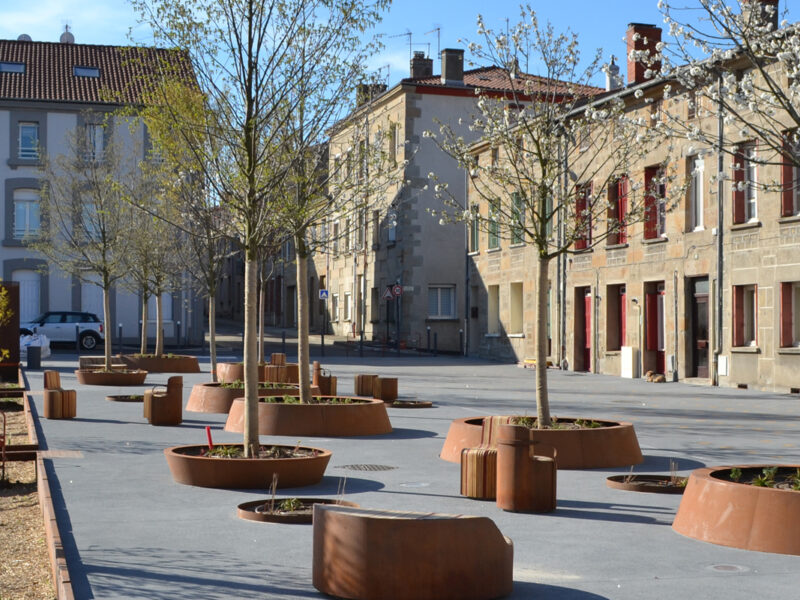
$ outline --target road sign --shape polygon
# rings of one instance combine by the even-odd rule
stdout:
[[[382,296],[382,299],[387,300],[392,300],[394,296],[391,286],[387,286]]]
[[[322,300],[328,300],[329,296],[329,291],[326,289],[320,289],[319,292],[319,299]]]
[[[392,288],[392,291],[393,295],[398,297],[402,295],[403,291],[403,287],[399,284],[395,284]]]

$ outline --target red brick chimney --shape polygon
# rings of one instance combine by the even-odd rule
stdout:
[[[656,45],[661,41],[662,29],[652,24],[630,23],[626,33],[628,60],[628,83],[639,83],[649,80],[644,76],[647,70],[653,71],[654,75],[661,71],[661,61],[651,62],[647,57],[641,54],[645,52],[650,56],[657,54]]]

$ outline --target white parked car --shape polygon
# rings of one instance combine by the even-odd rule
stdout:
[[[52,342],[75,342],[77,329],[81,348],[89,351],[94,350],[99,343],[103,341],[103,325],[99,318],[93,313],[73,311],[49,311],[28,322],[20,324],[20,335],[28,335],[34,333],[44,334]]]

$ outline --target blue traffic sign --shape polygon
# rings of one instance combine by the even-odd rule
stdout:
[[[326,289],[320,289],[319,292],[319,299],[322,300],[328,300],[329,296],[329,291]]]

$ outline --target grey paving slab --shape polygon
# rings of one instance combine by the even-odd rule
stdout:
[[[333,497],[346,476],[346,498],[366,507],[488,515],[514,543],[514,598],[572,599],[751,598],[796,598],[800,583],[800,557],[744,551],[698,542],[675,533],[670,526],[681,497],[624,492],[607,488],[604,477],[627,470],[558,471],[558,510],[542,516],[499,511],[494,503],[465,499],[458,494],[459,466],[437,458],[451,420],[470,415],[535,413],[532,370],[453,357],[324,358],[324,365],[339,377],[339,393],[351,393],[353,373],[379,372],[400,377],[400,395],[435,401],[436,408],[415,410],[389,409],[393,435],[362,438],[306,438],[301,441],[334,451],[324,480],[315,487],[281,491],[283,496],[299,495]],[[46,461],[77,598],[146,598],[150,599],[321,598],[311,583],[311,526],[251,523],[236,518],[236,504],[265,496],[267,492],[203,489],[173,483],[162,452],[166,446],[205,442],[205,425],[212,425],[215,442],[238,442],[241,436],[221,431],[225,415],[186,413],[180,427],[153,427],[144,422],[141,404],[108,402],[104,397],[119,389],[78,386],[72,373],[74,363],[69,356],[55,355],[45,365],[63,370],[62,385],[78,389],[78,418],[68,421],[41,420],[41,438],[48,449],[79,452]],[[658,384],[550,370],[549,377],[554,415],[632,420],[647,461],[636,472],[668,472],[670,459],[677,460],[681,474],[704,465],[750,462],[800,463],[800,397],[679,384]],[[184,376],[184,400],[193,384],[210,380],[206,361],[203,374]],[[365,472],[346,467],[360,464],[381,465],[392,469]],[[41,373],[27,373],[32,391],[42,390]],[[166,382],[168,375],[150,375],[146,387]],[[36,408],[42,414],[41,393],[34,393]],[[297,438],[269,438],[277,442],[296,443]]]

